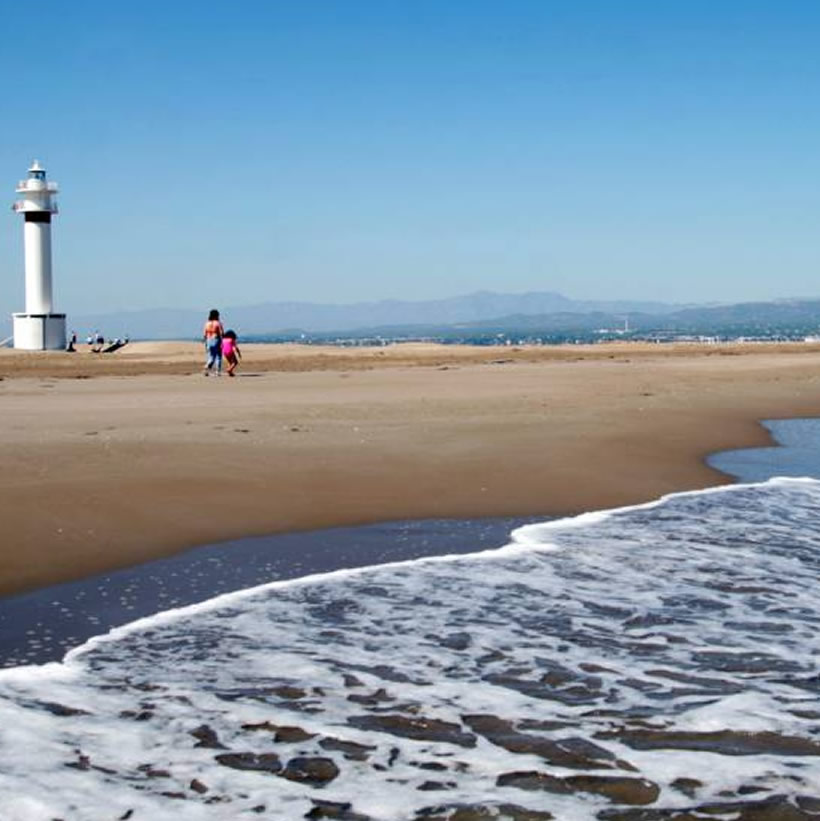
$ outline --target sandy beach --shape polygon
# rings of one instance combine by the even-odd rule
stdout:
[[[192,343],[133,343],[111,355],[0,351],[3,551],[0,560],[0,593],[7,594],[139,563],[197,545],[259,534],[403,519],[555,515],[641,502],[672,491],[707,487],[728,479],[704,465],[704,457],[713,451],[768,443],[759,419],[820,415],[820,345],[611,345],[520,348],[480,348],[412,344],[360,349],[246,344],[239,378],[202,378],[200,345]]]

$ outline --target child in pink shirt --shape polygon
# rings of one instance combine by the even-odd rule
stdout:
[[[229,377],[234,377],[236,369],[238,365],[238,360],[241,359],[241,353],[237,341],[236,333],[232,330],[227,330],[222,338],[222,355],[227,363],[227,373]]]

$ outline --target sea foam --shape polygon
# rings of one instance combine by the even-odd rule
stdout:
[[[669,810],[780,797],[796,808],[820,795],[820,745],[816,739],[820,604],[820,482],[781,479],[666,497],[658,502],[519,528],[504,549],[342,571],[256,587],[134,622],[71,651],[62,664],[0,671],[0,816],[5,819],[233,819],[244,815],[297,819],[331,806],[351,817],[385,819],[451,816],[459,806],[516,807],[570,821],[601,818],[634,805]]]

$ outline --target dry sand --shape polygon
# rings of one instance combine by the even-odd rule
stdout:
[[[820,345],[613,345],[517,348],[405,345],[360,349],[245,344],[239,378],[202,378],[200,346],[193,343],[134,343],[113,354],[36,354],[0,349],[0,444],[2,448],[0,593],[14,592],[143,561],[196,545],[253,534],[396,519],[561,514],[641,502],[671,491],[705,487],[727,481],[702,462],[708,452],[769,443],[759,419],[820,415]]]

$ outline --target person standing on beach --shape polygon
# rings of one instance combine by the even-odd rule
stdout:
[[[215,309],[211,309],[208,319],[205,323],[203,331],[203,339],[205,343],[207,359],[204,375],[208,376],[211,371],[216,367],[216,374],[221,376],[222,354],[222,339],[224,335],[224,329],[220,319],[219,311]]]
[[[222,341],[222,354],[227,362],[227,372],[229,377],[234,377],[238,362],[241,357],[241,353],[237,341],[236,333],[232,330],[225,331]]]

